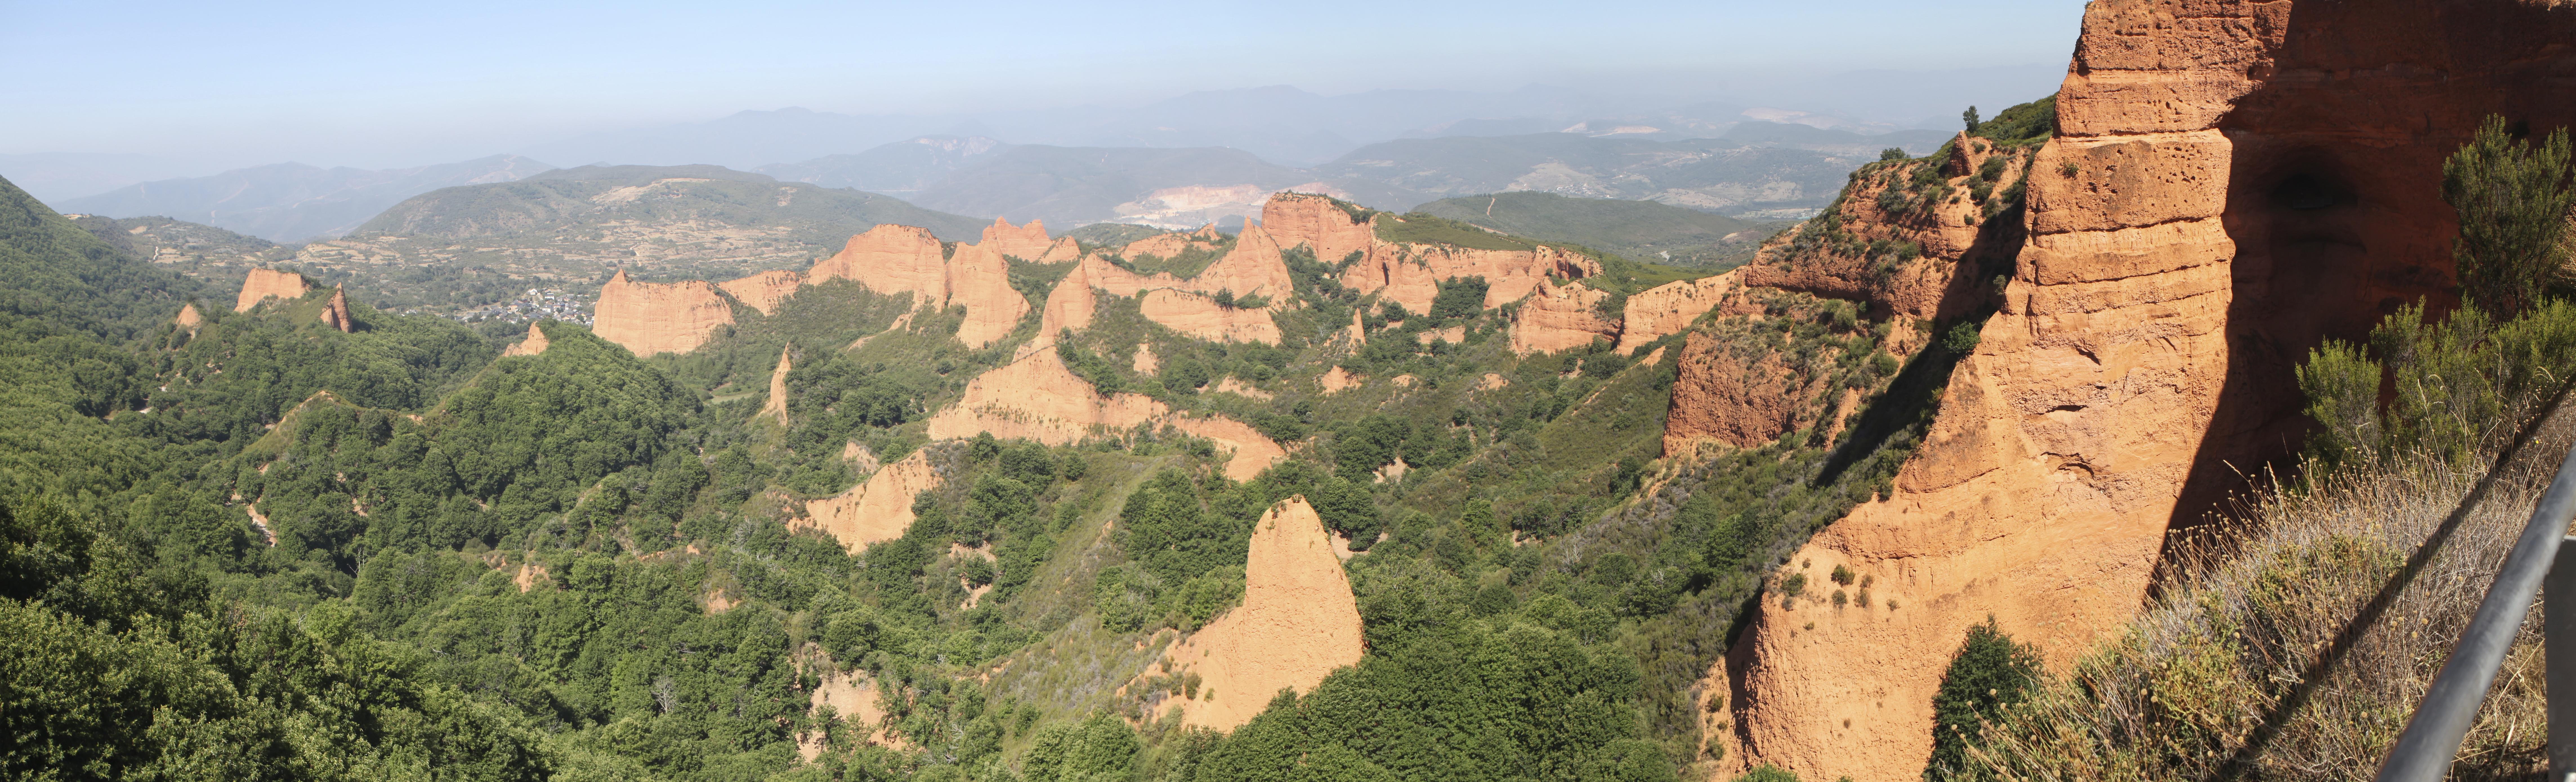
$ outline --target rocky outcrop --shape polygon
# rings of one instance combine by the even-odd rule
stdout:
[[[513,345],[503,351],[503,357],[520,356],[533,356],[542,354],[550,345],[550,340],[537,323],[531,322],[526,337],[519,343]]]
[[[1735,271],[1744,285],[1810,293],[1823,297],[1865,302],[1869,316],[1951,320],[1990,306],[1992,297],[1979,288],[2008,273],[2025,242],[2023,223],[2016,212],[1997,210],[2030,169],[2034,149],[2002,147],[1987,139],[1961,133],[1953,139],[1936,187],[1912,188],[1917,170],[1937,164],[1929,160],[1884,161],[1863,166],[1834,206],[1832,219],[1810,220],[1769,240],[1755,262]],[[1984,163],[1999,157],[1997,168],[1986,169]]]
[[[1349,371],[1340,366],[1334,366],[1317,378],[1321,394],[1329,395],[1360,386],[1365,378]]]
[[[1363,258],[1376,242],[1373,225],[1361,216],[1362,212],[1328,196],[1291,192],[1272,195],[1262,209],[1262,226],[1274,235],[1282,245],[1292,247],[1302,244],[1310,248],[1321,263],[1338,264],[1359,252]]]
[[[785,270],[772,270],[717,284],[718,288],[735,299],[765,315],[774,314],[779,303],[793,294],[806,283],[806,274]]]
[[[939,488],[943,480],[931,463],[926,452],[917,450],[913,454],[884,467],[862,483],[836,496],[806,501],[807,519],[799,523],[829,534],[854,553],[870,544],[901,537],[915,519],[911,506],[917,494]]]
[[[997,217],[993,225],[986,227],[982,233],[979,245],[997,254],[1030,262],[1041,262],[1048,254],[1053,245],[1041,220],[1032,220],[1024,226],[1014,227],[1005,219]]]
[[[1211,295],[1227,291],[1238,297],[1259,296],[1269,299],[1268,308],[1285,307],[1288,298],[1294,295],[1293,283],[1281,253],[1281,246],[1257,225],[1240,234],[1226,254],[1195,275],[1184,279],[1167,273],[1143,274],[1122,268],[1097,255],[1084,258],[1081,267],[1094,286],[1119,296],[1137,296],[1157,288]]]
[[[602,338],[623,346],[640,357],[664,353],[687,353],[707,341],[717,328],[733,324],[732,309],[712,284],[701,280],[662,284],[632,282],[622,268],[602,287],[595,309],[593,331]]]
[[[1600,273],[1599,263],[1590,257],[1547,245],[1526,251],[1476,249],[1455,246],[1382,243],[1374,246],[1368,257],[1342,272],[1340,283],[1364,295],[1376,292],[1381,300],[1398,302],[1413,312],[1427,312],[1437,294],[1440,280],[1482,276],[1488,285],[1484,306],[1489,308],[1516,301],[1553,283],[1549,279],[1579,279]]]
[[[792,368],[791,355],[792,351],[783,349],[769,381],[768,396],[758,416],[771,419],[783,426],[789,425],[787,401],[788,391],[786,379]]]
[[[1096,435],[1114,434],[1166,415],[1170,411],[1161,403],[1139,394],[1121,393],[1103,397],[1093,392],[1091,385],[1065,368],[1053,350],[1034,352],[1008,365],[987,372],[969,381],[962,399],[931,416],[927,433],[934,439],[968,438],[987,431],[997,437],[1027,439],[1051,445],[1074,444]]]
[[[1624,303],[1619,340],[1615,350],[1623,354],[1667,336],[1687,330],[1698,318],[1714,309],[1726,295],[1740,287],[1740,269],[1713,276],[1669,283],[1631,295]]]
[[[1035,259],[1036,262],[1050,264],[1078,261],[1082,255],[1082,251],[1077,241],[1070,237],[1056,239],[1041,256]]]
[[[1224,471],[1228,478],[1237,481],[1250,481],[1273,464],[1285,459],[1287,453],[1276,442],[1249,425],[1223,416],[1212,415],[1203,417],[1177,416],[1169,422],[1175,428],[1190,435],[1207,439],[1214,443],[1219,451],[1229,454]]]
[[[1809,402],[1821,388],[1821,379],[1793,369],[1778,353],[1762,348],[1760,344],[1693,331],[1686,340],[1680,363],[1692,369],[1677,376],[1664,436],[1666,455],[1692,455],[1699,440],[1712,439],[1737,448],[1754,448],[1771,443],[1786,434],[1813,424],[1821,411]]]
[[[916,304],[943,308],[949,299],[948,274],[942,243],[926,229],[909,226],[881,224],[851,238],[839,253],[815,264],[806,274],[810,281],[818,283],[834,279],[850,279],[880,294],[913,293]]]
[[[1272,696],[1283,689],[1308,692],[1336,669],[1357,664],[1365,653],[1361,619],[1331,536],[1302,496],[1277,502],[1256,524],[1248,549],[1244,601],[1165,653],[1175,673],[1195,673],[1201,677],[1200,698],[1183,698],[1179,703],[1184,724],[1224,731],[1243,725],[1266,708]]]
[[[1190,250],[1216,250],[1221,237],[1217,236],[1211,226],[1198,232],[1179,232],[1160,234],[1131,242],[1119,248],[1118,253],[1121,257],[1132,259],[1151,257],[1170,259]]]
[[[1088,328],[1097,309],[1097,298],[1085,266],[1077,265],[1051,290],[1042,310],[1038,335],[1032,345],[1050,346],[1061,333],[1068,330],[1078,332]]]
[[[963,306],[967,313],[955,337],[970,348],[982,348],[1012,332],[1031,308],[1026,297],[1010,284],[1008,260],[995,250],[981,245],[960,245],[947,265],[948,304]]]
[[[1902,608],[1855,611],[1767,600],[1710,684],[1728,696],[1719,734],[1730,765],[1773,762],[1806,778],[1915,779],[1929,751],[1930,697],[1966,626],[1991,616],[2058,666],[2118,630],[2142,602],[2169,529],[2198,522],[2228,490],[2301,439],[2293,365],[2324,337],[2358,338],[2388,309],[2422,297],[2447,307],[2454,214],[2437,196],[2441,162],[2492,112],[2540,131],[2576,123],[2576,95],[2553,86],[2575,62],[2576,10],[2545,3],[2374,3],[2102,0],[2092,4],[2057,102],[2057,134],[2029,164],[2027,235],[1997,313],[1951,379],[1929,436],[1895,481],[1894,496],[1854,509],[1790,558],[1817,571],[1843,565],[1869,577]]]
[[[237,298],[234,312],[246,312],[271,297],[283,301],[296,301],[316,288],[300,274],[253,267],[250,272]]]
[[[1620,334],[1620,323],[1599,316],[1600,303],[1610,298],[1610,294],[1575,283],[1561,287],[1541,286],[1515,311],[1510,329],[1511,346],[1520,355],[1542,352],[1554,352],[1588,345],[1600,340],[1616,340]]]
[[[205,318],[193,303],[186,303],[173,319],[173,323],[179,328],[193,333],[205,324]]]
[[[1210,296],[1167,289],[1155,289],[1145,293],[1140,304],[1142,315],[1149,320],[1196,339],[1219,342],[1252,342],[1279,344],[1281,335],[1267,308],[1249,309],[1220,305]]]
[[[341,331],[345,333],[353,331],[355,325],[351,316],[344,288],[335,285],[334,291],[318,314],[318,319],[327,326]]]

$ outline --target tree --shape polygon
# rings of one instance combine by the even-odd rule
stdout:
[[[1971,104],[1961,115],[1967,132],[1973,133],[1981,122],[1977,108]]]
[[[2537,147],[2513,136],[2502,117],[2489,115],[2470,142],[2445,161],[2442,195],[2459,214],[2461,233],[2453,249],[2464,296],[2501,318],[2517,314],[2537,301],[2543,288],[2562,274],[2569,257],[2563,242],[2571,206],[2576,206],[2576,191],[2569,188],[2570,139],[2564,128],[2554,131]]]
[[[2021,702],[2043,669],[2035,647],[2014,642],[1991,615],[1985,623],[1970,627],[1934,698],[1935,718],[1932,755],[1924,773],[1926,781],[1959,778],[1966,765],[1968,747],[1980,741],[1983,724],[1998,717],[2005,706]]]

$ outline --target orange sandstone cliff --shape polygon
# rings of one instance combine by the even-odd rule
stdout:
[[[718,327],[734,323],[731,305],[720,296],[715,286],[702,280],[662,284],[632,282],[621,268],[602,288],[596,305],[593,331],[602,338],[623,346],[640,357],[663,353],[686,353],[707,341]]]
[[[1200,698],[1181,698],[1180,707],[1185,724],[1224,731],[1241,726],[1266,708],[1272,696],[1284,688],[1307,693],[1335,669],[1359,663],[1364,651],[1362,624],[1351,588],[1333,548],[1333,540],[1303,496],[1277,502],[1256,524],[1249,547],[1243,602],[1165,653],[1175,672],[1201,675]]]
[[[1928,439],[1895,480],[1895,495],[1857,508],[1789,558],[1814,573],[1844,565],[1876,580],[1880,608],[1838,610],[1814,601],[1762,600],[1749,630],[1711,676],[1705,702],[1726,704],[1709,722],[1726,754],[1718,774],[1769,762],[1811,779],[1916,779],[1930,748],[1930,698],[1966,627],[1991,615],[2058,666],[2117,630],[2144,599],[2167,529],[2200,522],[2238,478],[2295,445],[2304,430],[2291,369],[2323,337],[2358,338],[2384,313],[2421,297],[2447,305],[2454,217],[2438,195],[2441,162],[2491,112],[2538,130],[2576,124],[2576,94],[2562,88],[2576,61],[2576,8],[2524,2],[2377,3],[2096,0],[2057,100],[2057,135],[2030,160],[2025,233],[1997,311],[1953,374]],[[1771,281],[1828,291],[1846,275],[1827,269],[1785,272]],[[1898,311],[1937,311],[1940,298],[1881,291],[1868,297]]]
[[[234,312],[246,312],[267,299],[274,298],[284,301],[294,301],[314,290],[314,286],[301,275],[296,273],[256,268],[251,269],[237,298]]]
[[[764,315],[774,314],[779,302],[792,295],[806,283],[806,274],[782,269],[762,272],[746,277],[719,283],[718,288],[735,299],[755,309]]]
[[[1047,255],[1055,243],[1050,241],[1046,228],[1041,220],[1033,220],[1023,226],[1014,227],[1005,219],[997,217],[994,223],[983,230],[979,244],[1001,255],[1037,263]]]

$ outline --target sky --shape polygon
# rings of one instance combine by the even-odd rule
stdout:
[[[513,2],[252,3],[132,1],[111,6],[0,0],[0,107],[0,153],[136,153],[228,166],[292,159],[319,165],[398,166],[455,160],[613,128],[706,120],[743,110],[797,107],[853,114],[925,114],[1144,103],[1191,91],[1284,84],[1327,95],[1390,87],[1503,91],[1537,83],[1593,90],[1727,96],[1826,74],[1873,69],[1942,70],[2065,64],[2080,25],[2080,0],[1745,2],[1734,0],[1538,2],[1069,3]]]

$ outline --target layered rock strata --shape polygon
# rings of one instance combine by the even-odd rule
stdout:
[[[1685,331],[1701,316],[1715,308],[1726,295],[1741,286],[1740,269],[1709,277],[1669,283],[1631,295],[1624,303],[1617,350],[1623,354],[1667,336]]]

